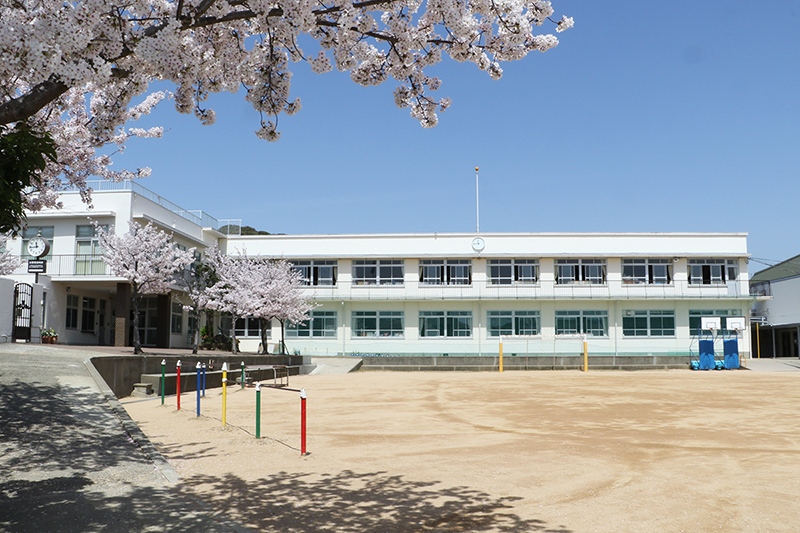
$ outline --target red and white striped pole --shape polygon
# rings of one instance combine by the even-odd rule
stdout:
[[[182,361],[178,360],[176,365],[177,371],[177,410],[180,410],[180,378],[181,366],[181,362]]]
[[[307,455],[306,448],[306,393],[305,389],[301,389],[300,393],[301,403],[301,456]]]

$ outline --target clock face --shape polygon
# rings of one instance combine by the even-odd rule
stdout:
[[[485,243],[484,239],[480,237],[477,237],[473,239],[472,244],[472,248],[477,252],[478,252],[482,251],[485,247]]]
[[[29,255],[39,258],[47,254],[49,250],[49,244],[46,240],[41,237],[32,237],[28,243],[27,247],[27,251]]]

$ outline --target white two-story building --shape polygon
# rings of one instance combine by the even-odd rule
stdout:
[[[38,279],[43,295],[39,323],[58,332],[59,342],[95,344],[130,343],[130,291],[125,281],[111,276],[103,262],[88,217],[126,232],[128,220],[151,222],[172,233],[179,244],[202,251],[216,242],[231,257],[241,254],[288,259],[303,273],[308,293],[318,305],[306,323],[286,329],[289,351],[310,355],[365,354],[396,355],[496,355],[501,339],[507,354],[540,355],[580,352],[585,338],[591,355],[688,355],[695,351],[702,316],[720,316],[724,335],[739,335],[742,354],[748,355],[749,331],[727,331],[727,317],[748,317],[753,298],[749,295],[746,233],[596,233],[548,234],[526,233],[352,235],[238,235],[239,221],[219,221],[201,212],[187,212],[138,185],[127,182],[93,194],[95,208],[88,212],[76,194],[64,194],[65,209],[32,215],[25,236],[11,243],[22,254],[27,240],[37,233],[53,241],[46,273]],[[178,286],[171,294],[147,298],[142,312],[141,331],[145,346],[188,347],[192,325],[183,311]],[[260,343],[257,319],[243,319],[235,327],[242,351],[255,351]],[[215,318],[216,331],[228,331],[232,322],[225,316]],[[20,282],[33,280],[23,268],[13,277]],[[280,338],[280,325],[274,322],[269,333],[272,340]]]

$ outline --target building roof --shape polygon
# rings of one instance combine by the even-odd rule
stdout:
[[[800,276],[800,254],[791,258],[753,274],[750,279],[750,284],[777,280]]]

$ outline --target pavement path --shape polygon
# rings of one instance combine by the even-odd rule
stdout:
[[[241,533],[247,530],[223,516],[204,509],[202,504],[180,494],[177,475],[135,425],[88,361],[93,352],[36,345],[0,344],[0,531],[27,532],[132,532]]]

